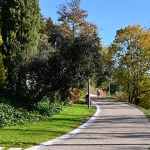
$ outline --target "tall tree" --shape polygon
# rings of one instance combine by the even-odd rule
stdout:
[[[39,1],[37,0],[10,0],[12,1],[3,0],[2,3],[2,28],[3,48],[2,52],[5,57],[4,62],[4,63],[8,71],[8,79],[9,87],[16,90],[16,88],[20,89],[21,80],[24,80],[24,84],[25,82],[25,75],[24,73],[24,77],[21,77],[24,71],[23,69],[24,65],[28,63],[34,56],[37,52],[37,48],[39,36],[40,20],[40,14]]]
[[[1,53],[0,54],[0,87],[3,83],[4,84],[6,77],[5,69],[3,63],[3,57]]]
[[[6,76],[6,72],[5,68],[3,64],[3,56],[0,52],[0,86],[5,82]],[[0,35],[0,46],[1,46],[3,42],[2,43],[2,38]]]
[[[112,82],[112,78],[114,73],[114,67],[113,63],[114,63],[112,59],[113,54],[109,51],[108,47],[103,46],[101,50],[100,51],[103,60],[101,66],[102,69],[97,71],[97,72],[94,77],[95,85],[97,87],[99,87],[104,88],[103,85],[107,85],[105,87],[106,90],[107,89],[110,82]]]
[[[2,4],[2,0],[0,0],[0,32],[1,30],[2,20],[2,16],[1,18],[2,15],[1,16],[2,11],[2,6],[1,8]]]
[[[43,34],[49,36],[49,33],[50,35],[53,31],[55,25],[54,24],[51,18],[50,17],[46,18],[42,15],[41,16],[41,25],[40,23],[41,29],[40,30],[40,34]]]
[[[89,23],[86,19],[88,15],[86,10],[83,10],[80,6],[81,1],[79,0],[72,0],[72,1],[65,4],[61,4],[58,9],[57,13],[59,16],[58,20],[59,24],[55,31],[55,42],[53,42],[58,50],[59,50],[59,57],[61,58],[60,65],[62,67],[58,68],[61,70],[60,75],[58,75],[61,80],[59,86],[64,86],[60,90],[59,89],[60,93],[65,93],[64,90],[66,90],[70,88],[71,87],[82,87],[85,83],[92,75],[99,66],[100,69],[101,57],[99,51],[101,47],[101,40],[98,34],[98,30],[97,26],[92,23]]]
[[[140,97],[143,92],[146,92],[144,86],[148,84],[148,71],[150,68],[150,31],[146,29],[143,29],[139,24],[137,25],[131,26],[127,26],[126,28],[118,30],[113,44],[112,44],[110,49],[113,49],[115,53],[114,57],[116,61],[116,75],[118,79],[118,83],[121,83],[126,89],[128,93],[129,101],[129,102],[134,103],[138,105],[140,102]]]
[[[57,25],[53,25],[52,21],[50,19],[46,20],[43,27],[44,31],[43,33],[48,35],[48,40],[54,48],[52,53],[50,54],[49,59],[41,62],[41,60],[37,60],[38,65],[31,64],[31,69],[30,78],[34,78],[33,84],[34,89],[37,94],[33,94],[37,97],[40,96],[44,96],[45,92],[49,96],[57,96],[61,100],[66,100],[69,96],[69,90],[71,87],[80,88],[84,87],[88,80],[93,74],[97,68],[100,70],[101,56],[99,50],[101,47],[101,40],[98,34],[98,28],[93,24],[86,21],[87,13],[86,11],[80,8],[80,0],[74,0],[66,4],[60,5],[57,13],[59,14],[59,22]],[[36,81],[36,84],[34,84],[34,81]],[[46,31],[45,29],[46,26]]]

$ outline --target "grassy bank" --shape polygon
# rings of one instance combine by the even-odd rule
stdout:
[[[20,125],[5,127],[1,129],[0,130],[0,147],[8,147],[6,148],[13,147],[18,147],[25,148],[33,146],[58,137],[71,131],[80,125],[88,119],[95,113],[96,109],[96,108],[92,106],[90,110],[86,107],[88,106],[83,103],[78,103],[70,107],[66,107],[59,115],[56,115],[46,120],[39,122],[30,124]]]

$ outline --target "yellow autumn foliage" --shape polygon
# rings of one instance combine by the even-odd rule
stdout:
[[[3,41],[2,40],[2,36],[0,34],[0,45],[2,45]]]
[[[137,104],[140,102],[144,101],[146,94],[141,93],[145,93],[149,90],[147,90],[150,86],[150,78],[145,78],[145,75],[150,68],[149,59],[150,61],[150,30],[148,29],[142,28],[139,24],[131,26],[129,25],[123,29],[118,30],[113,44],[109,48],[114,51],[114,56],[116,60],[117,64],[117,69],[115,76],[118,80],[118,83],[124,85],[124,86],[128,93],[130,93],[129,97],[131,98],[130,101],[135,103]],[[147,85],[147,88],[145,88],[145,85]],[[142,97],[139,96],[143,95],[142,96]]]

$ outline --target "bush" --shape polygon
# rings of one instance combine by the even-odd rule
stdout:
[[[120,92],[116,94],[116,96],[117,100],[124,101],[128,101],[128,97],[127,93],[123,92]]]
[[[65,105],[64,106],[64,102],[60,102],[59,100],[54,100],[54,102],[50,102],[50,99],[46,97],[44,97],[41,101],[34,104],[33,105],[33,109],[34,111],[38,111],[39,113],[40,114],[46,116],[52,116],[56,114],[60,113]]]
[[[140,96],[140,104],[139,105],[144,108],[146,109],[150,109],[150,92],[146,92],[148,93],[142,94]]]
[[[12,125],[27,123],[31,122],[35,122],[39,121],[44,118],[42,115],[38,115],[37,113],[32,113],[27,111],[20,108],[18,109],[14,107],[7,104],[1,103],[0,104],[0,127],[2,127]]]
[[[9,94],[9,92],[3,92],[1,93],[0,94],[0,127],[8,126],[13,125],[22,124],[32,122],[36,122],[54,115],[60,113],[64,107],[65,106],[64,102],[61,102],[57,100],[54,100],[54,102],[50,102],[49,98],[45,97],[42,99],[43,100],[32,105],[31,111],[27,111],[27,110],[20,107],[19,104],[19,98],[18,98],[13,95]]]

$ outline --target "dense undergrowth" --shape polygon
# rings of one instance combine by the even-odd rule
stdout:
[[[19,103],[19,98],[9,94],[5,93],[5,92],[0,94],[0,128],[7,126],[21,124],[32,122],[37,122],[47,118],[56,114],[60,113],[65,105],[63,102],[59,102],[58,100],[53,101],[55,102],[50,102],[49,98],[45,97],[39,102],[33,104],[31,110],[29,111],[21,107],[21,106]]]

